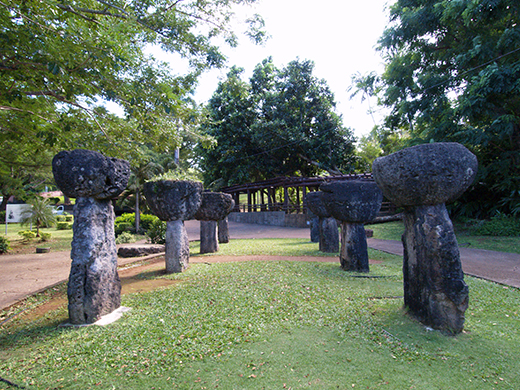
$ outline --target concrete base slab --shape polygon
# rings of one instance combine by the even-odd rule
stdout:
[[[131,310],[131,308],[122,306],[107,315],[102,316],[99,320],[94,323],[90,324],[82,324],[78,325],[69,323],[61,324],[60,327],[82,327],[96,325],[100,326],[104,326],[112,323],[118,320],[122,317],[123,313],[127,312]]]

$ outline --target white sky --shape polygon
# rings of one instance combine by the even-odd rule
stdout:
[[[372,71],[383,72],[381,55],[374,49],[388,21],[387,4],[392,4],[393,0],[364,0],[360,1],[344,0],[261,0],[253,11],[263,16],[266,24],[265,28],[271,37],[264,46],[253,45],[244,37],[237,48],[223,48],[224,53],[228,56],[228,66],[236,65],[245,69],[243,79],[248,81],[255,66],[271,55],[276,66],[281,67],[298,58],[302,60],[311,60],[315,62],[314,76],[325,80],[334,94],[337,105],[337,113],[342,115],[344,125],[352,129],[357,137],[367,134],[375,124],[369,113],[369,102],[361,102],[361,94],[349,100],[352,75],[359,73],[363,75]],[[201,103],[207,101],[216,89],[219,79],[224,79],[227,69],[210,71],[201,78],[195,98]],[[375,114],[376,123],[380,121],[380,115]],[[376,108],[375,101],[371,101],[372,108]]]

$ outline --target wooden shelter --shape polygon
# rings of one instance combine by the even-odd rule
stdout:
[[[373,180],[371,173],[359,174],[361,175],[353,174],[332,176],[312,177],[308,178],[304,177],[280,177],[258,182],[231,186],[222,189],[221,191],[231,194],[235,202],[234,212],[254,212],[277,211],[283,211],[287,214],[306,214],[306,208],[304,205],[305,196],[309,192],[318,190],[320,185],[326,182],[352,180]]]

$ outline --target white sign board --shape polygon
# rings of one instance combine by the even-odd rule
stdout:
[[[6,207],[6,224],[9,223],[19,223],[21,218],[21,216],[23,211],[29,209],[31,206],[27,204],[8,204]]]

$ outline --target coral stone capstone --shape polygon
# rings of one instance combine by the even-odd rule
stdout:
[[[473,182],[477,174],[478,164],[476,156],[463,146],[457,143],[433,143],[419,145],[401,150],[393,154],[376,159],[373,164],[373,172],[374,178],[386,197],[397,206],[433,205],[452,202],[460,196]]]

